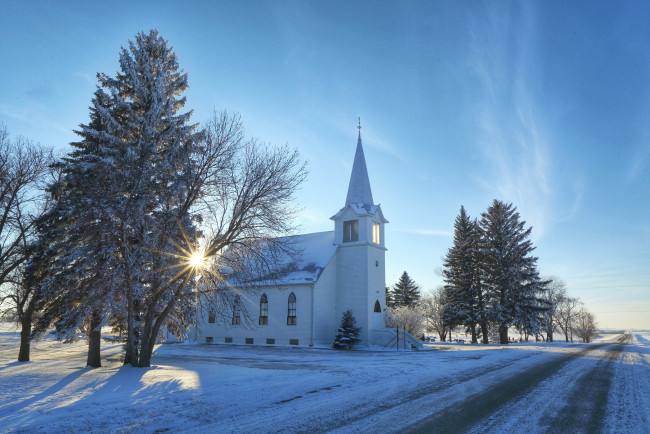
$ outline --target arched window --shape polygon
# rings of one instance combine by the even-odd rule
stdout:
[[[268,299],[265,293],[261,295],[260,302],[260,303],[259,325],[268,325]]]
[[[374,307],[374,312],[382,313],[381,312],[381,308],[380,304],[378,300],[376,300]]]
[[[233,310],[232,325],[240,325],[240,298],[238,294],[235,298],[233,305]]]
[[[296,325],[297,321],[296,320],[296,297],[294,293],[293,292],[289,295],[288,300],[288,308],[287,325]]]

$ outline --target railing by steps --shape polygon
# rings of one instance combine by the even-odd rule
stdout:
[[[419,350],[423,348],[422,342],[408,333],[404,329],[389,328],[370,330],[370,345],[380,346],[386,349],[394,348],[397,350]]]

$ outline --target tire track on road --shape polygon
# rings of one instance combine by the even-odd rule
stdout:
[[[548,430],[554,432],[602,432],[606,414],[608,397],[614,370],[614,364],[624,350],[623,341],[621,345],[617,345],[608,350],[607,356],[598,362],[596,366],[582,375],[576,382],[576,386],[570,395],[566,406],[552,419],[545,425]],[[626,334],[625,341],[630,340]]]
[[[554,359],[532,367],[513,376],[504,376],[503,381],[499,386],[486,389],[469,396],[457,405],[449,406],[407,427],[406,432],[448,433],[464,432],[496,412],[508,402],[526,395],[543,381],[553,375],[565,365],[571,361],[584,356],[593,351],[613,344],[609,343],[597,344],[573,354],[560,356]]]
[[[297,430],[300,432],[328,432],[340,429],[346,430],[352,424],[362,422],[368,418],[384,412],[393,410],[396,407],[406,405],[410,402],[432,395],[436,395],[441,392],[452,388],[457,385],[466,383],[485,375],[489,375],[498,372],[505,371],[513,365],[520,363],[522,360],[532,358],[540,354],[530,353],[518,359],[514,359],[507,361],[500,365],[490,365],[484,366],[449,377],[428,385],[422,385],[412,392],[392,397],[393,399],[378,403],[374,401],[363,402],[353,407],[351,411],[347,412],[336,422],[322,425],[317,428],[311,425],[307,428]]]

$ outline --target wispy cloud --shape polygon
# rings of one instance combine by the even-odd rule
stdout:
[[[361,135],[364,148],[369,147],[395,157],[403,161],[407,160],[402,153],[398,152],[396,148],[390,140],[385,138],[375,126],[376,124],[371,120],[364,122],[363,117],[361,120]],[[343,119],[339,117],[333,117],[326,114],[323,116],[324,120],[343,135],[352,135],[355,127],[354,119]]]
[[[635,153],[632,161],[625,177],[625,181],[629,183],[634,182],[644,171],[643,169],[647,168],[650,163],[650,143],[646,142],[639,147]]]
[[[97,85],[97,81],[96,76],[85,72],[78,71],[80,72],[75,72],[73,75],[77,77],[81,78],[86,82],[91,85]]]
[[[584,177],[578,176],[573,180],[572,191],[572,200],[571,205],[564,214],[560,213],[557,221],[563,221],[572,219],[577,215],[580,210],[582,205],[585,187],[585,182]]]
[[[534,227],[533,237],[538,239],[543,235],[549,216],[549,197],[551,193],[549,182],[550,152],[542,111],[536,106],[536,98],[539,94],[540,80],[538,73],[541,67],[536,50],[536,17],[533,9],[523,2],[513,7],[491,8],[477,18],[474,27],[474,55],[473,64],[484,89],[483,102],[478,108],[480,131],[477,138],[487,169],[478,175],[480,185],[503,200],[513,202],[526,222]]]
[[[69,130],[54,122],[48,119],[45,114],[41,113],[44,111],[39,105],[28,104],[18,107],[0,103],[0,116],[3,116],[14,119],[29,125],[40,126],[45,125],[49,128],[65,133],[69,133]]]

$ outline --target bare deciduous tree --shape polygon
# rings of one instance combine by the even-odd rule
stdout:
[[[553,334],[559,326],[557,321],[558,315],[558,310],[562,301],[567,298],[567,292],[566,285],[560,278],[553,276],[542,279],[549,282],[544,295],[546,300],[550,301],[549,309],[545,311],[543,319],[544,321],[543,327],[546,334],[546,340],[549,342],[553,342]]]
[[[21,137],[11,140],[5,126],[0,126],[0,294],[0,307],[4,306],[4,315],[16,318],[21,323],[21,340],[18,361],[29,361],[32,323],[33,317],[38,307],[38,299],[30,278],[24,276],[24,265],[29,259],[35,234],[35,223],[47,207],[47,197],[44,191],[44,185],[51,171],[49,167],[52,160],[51,151],[45,149],[27,139]]]
[[[558,301],[555,313],[555,319],[558,325],[564,334],[566,342],[572,341],[572,334],[573,326],[578,309],[583,303],[577,298],[565,296]]]
[[[444,287],[439,286],[434,292],[427,294],[422,298],[421,305],[424,310],[424,314],[426,330],[430,332],[436,332],[442,341],[445,341],[448,331],[448,326],[444,320],[445,300],[445,292]]]
[[[575,315],[575,319],[574,328],[578,337],[580,337],[584,343],[590,343],[593,337],[597,336],[596,324],[594,315],[585,308],[581,308]]]

